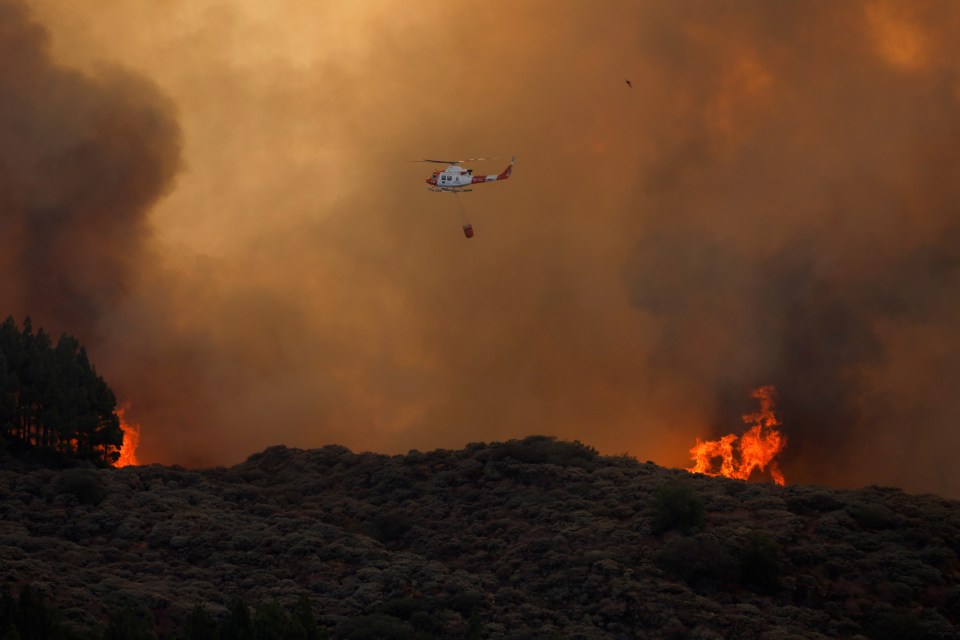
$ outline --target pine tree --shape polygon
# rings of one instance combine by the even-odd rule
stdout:
[[[3,356],[3,363],[5,367],[3,385],[0,390],[3,394],[0,404],[0,424],[4,427],[2,432],[5,437],[18,439],[22,437],[19,409],[20,403],[20,374],[24,359],[23,336],[17,328],[12,317],[8,317],[0,327],[0,352]]]
[[[296,617],[291,618],[283,608],[276,602],[271,602],[258,608],[253,620],[254,640],[306,640],[306,633]]]
[[[213,618],[203,605],[197,604],[191,612],[186,624],[185,635],[186,640],[216,640],[217,636],[217,625]]]
[[[231,601],[228,614],[222,622],[219,628],[219,636],[220,640],[253,640],[253,627],[249,607],[245,601],[240,597],[236,597]]]
[[[21,590],[17,604],[16,615],[16,626],[22,640],[50,640],[59,636],[59,627],[54,610],[47,607],[42,593],[28,585],[24,585]]]
[[[121,610],[111,618],[107,628],[103,636],[103,640],[157,640],[157,636],[154,630],[154,620],[152,615],[147,611],[136,612],[128,608]]]
[[[313,613],[312,606],[308,597],[306,594],[301,594],[297,602],[294,606],[293,617],[298,620],[306,635],[307,640],[326,640],[328,636],[325,631],[319,628]]]
[[[29,447],[48,447],[101,463],[112,464],[118,459],[123,440],[123,433],[116,412],[116,396],[90,362],[84,349],[73,336],[63,335],[54,347],[49,335],[41,328],[34,333],[29,317],[25,319],[22,331],[18,330],[11,316],[0,327],[0,436]]]
[[[0,638],[4,637],[11,628],[15,628],[17,617],[17,601],[10,595],[9,591],[5,591],[0,598]]]

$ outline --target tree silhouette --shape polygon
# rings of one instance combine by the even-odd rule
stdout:
[[[185,629],[185,636],[186,640],[215,640],[217,637],[217,624],[211,615],[202,604],[196,604],[187,621]]]
[[[8,444],[12,442],[24,447],[45,447],[100,463],[112,464],[118,459],[124,436],[117,416],[115,395],[90,362],[84,349],[75,337],[63,334],[55,346],[47,333],[41,328],[34,332],[30,318],[25,318],[22,331],[11,316],[0,325],[0,434]]]
[[[219,636],[220,640],[253,640],[254,636],[252,617],[250,611],[249,606],[243,598],[238,596],[231,600],[228,613],[221,623],[219,630]]]

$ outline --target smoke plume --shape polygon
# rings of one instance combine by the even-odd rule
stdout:
[[[169,101],[145,78],[111,67],[92,77],[64,67],[51,60],[47,33],[31,17],[26,7],[17,0],[0,1],[0,234],[3,244],[0,261],[3,276],[0,292],[4,314],[14,314],[20,321],[26,314],[52,331],[64,331],[96,340],[98,321],[113,309],[132,286],[149,230],[146,212],[170,186],[180,158],[180,134]]]
[[[396,452],[545,433],[672,466],[687,466],[693,440],[738,430],[754,387],[775,384],[787,447],[782,467],[788,482],[879,483],[960,495],[949,454],[957,448],[960,279],[958,10],[952,2],[735,3],[610,1],[601,9],[576,1],[489,2],[463,13],[429,0],[406,12],[385,0],[334,3],[240,0],[129,0],[107,14],[79,3],[31,0],[32,20],[20,3],[4,0],[2,135],[3,267],[12,274],[0,287],[13,313],[28,312],[61,330],[99,337],[91,357],[143,427],[141,460],[225,465],[272,444],[308,447],[336,442],[357,450]],[[427,193],[423,180],[434,167],[407,162],[422,157],[500,156],[473,167],[480,173],[499,173],[514,153],[519,157],[512,179],[457,196]],[[133,72],[103,71],[103,64],[120,61]],[[467,242],[459,228],[469,220],[478,234]]]
[[[880,2],[817,7],[745,2],[742,13],[699,5],[698,18],[663,24],[656,41],[684,54],[666,57],[655,73],[661,82],[665,124],[644,188],[655,215],[631,254],[626,272],[633,303],[662,320],[662,338],[653,353],[654,362],[686,379],[698,395],[716,392],[715,432],[729,430],[747,401],[744,390],[763,384],[776,384],[789,441],[786,474],[796,480],[842,483],[884,478],[900,483],[943,481],[944,458],[934,453],[933,442],[956,444],[951,426],[960,407],[944,393],[945,382],[957,379],[957,321],[960,285],[957,208],[960,129],[955,64],[943,55],[955,48],[943,26],[957,23],[957,8],[945,3],[900,4]],[[941,459],[922,471],[914,466],[927,456]]]

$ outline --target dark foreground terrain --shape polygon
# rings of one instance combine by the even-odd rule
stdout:
[[[797,485],[784,487],[691,475],[622,457],[602,457],[583,445],[533,436],[523,441],[471,445],[460,451],[413,452],[404,456],[357,454],[337,445],[306,451],[274,446],[234,467],[197,470],[151,466],[104,470],[40,468],[0,457],[0,589],[16,594],[25,583],[34,586],[74,625],[102,625],[110,613],[127,606],[151,609],[159,638],[184,637],[184,622],[198,603],[217,618],[237,595],[252,603],[292,604],[306,593],[317,620],[334,638],[649,638],[700,639],[872,638],[960,638],[960,502],[877,487],[848,491]]]

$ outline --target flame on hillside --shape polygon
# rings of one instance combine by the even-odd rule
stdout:
[[[758,387],[750,395],[760,401],[760,410],[743,416],[744,423],[753,426],[742,436],[729,434],[715,441],[702,441],[698,438],[690,452],[695,465],[687,470],[694,473],[748,480],[755,470],[767,471],[776,483],[784,486],[785,480],[775,459],[786,446],[786,439],[776,427],[781,424],[774,413],[775,386]]]
[[[136,455],[136,451],[139,444],[140,432],[140,425],[127,419],[125,415],[128,407],[116,408],[116,413],[120,421],[120,425],[124,435],[119,458],[115,464],[117,468],[139,464]]]

